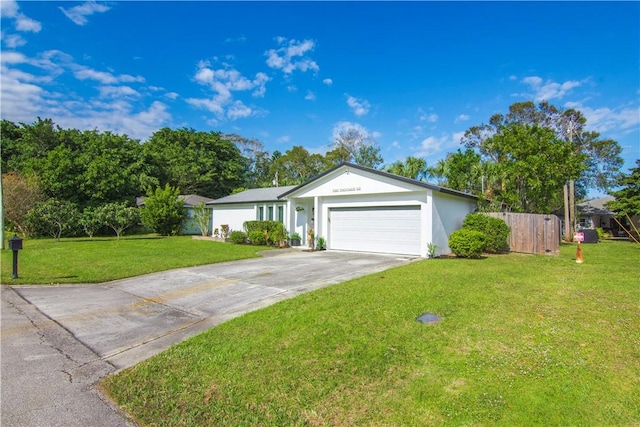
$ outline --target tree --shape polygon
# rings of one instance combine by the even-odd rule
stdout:
[[[410,155],[404,162],[398,161],[387,167],[387,172],[402,176],[416,180],[424,180],[427,175],[427,166],[426,161],[422,158],[417,158]]]
[[[355,128],[340,132],[333,145],[333,150],[332,159],[340,158],[344,161],[349,161],[356,164],[372,168],[377,168],[383,163],[383,159],[380,153],[380,149],[376,144],[372,137]]]
[[[244,185],[250,188],[271,187],[273,178],[270,174],[271,166],[275,158],[264,149],[263,143],[256,139],[252,139],[246,138],[237,134],[223,134],[223,138],[232,142],[236,145],[247,162]]]
[[[98,208],[92,207],[86,207],[82,212],[79,218],[79,223],[82,228],[89,238],[93,238],[94,234],[104,226],[103,220],[101,216]]]
[[[115,233],[118,239],[126,229],[137,224],[140,218],[140,214],[138,209],[129,205],[125,202],[114,202],[103,205],[98,209],[98,215],[104,225],[112,229]]]
[[[200,231],[202,236],[207,236],[209,233],[209,227],[211,219],[211,210],[206,207],[204,201],[201,201],[198,205],[193,208],[194,216],[193,214],[193,219],[196,223]]]
[[[623,174],[619,181],[619,184],[622,188],[616,191],[612,191],[610,194],[615,197],[615,200],[607,203],[605,207],[617,213],[617,215],[623,217],[627,216],[632,217],[635,215],[640,215],[640,159],[636,159],[636,167],[630,169],[630,174]]]
[[[141,210],[140,215],[143,224],[161,235],[175,235],[179,233],[186,219],[186,211],[183,200],[179,199],[180,189],[171,187],[167,183],[164,188],[159,187],[154,190],[150,191],[144,199],[145,205]]]
[[[501,159],[494,157],[490,146],[486,144],[495,135],[500,133],[502,129],[511,125],[518,124],[549,129],[555,136],[558,141],[568,142],[572,147],[572,155],[581,157],[585,166],[578,176],[578,194],[582,195],[586,194],[586,189],[595,188],[606,190],[616,183],[624,160],[620,156],[621,148],[617,142],[609,139],[599,139],[600,135],[596,132],[590,132],[585,130],[587,120],[580,111],[573,109],[562,110],[544,101],[537,105],[530,101],[511,104],[508,115],[497,114],[491,117],[489,123],[472,127],[466,131],[462,141],[467,148],[477,149],[483,158],[487,158],[499,164]],[[566,180],[571,179],[567,175]]]
[[[277,158],[272,165],[271,176],[278,176],[278,185],[296,185],[304,183],[313,177],[321,173],[326,169],[326,165],[322,156],[318,154],[310,154],[303,146],[295,146],[283,155]]]
[[[71,202],[64,200],[59,200],[51,198],[43,202],[40,202],[33,207],[27,215],[30,231],[37,235],[48,235],[54,238],[58,242],[63,235],[72,234],[75,230],[74,228],[77,222],[78,214],[77,207]]]
[[[434,166],[427,169],[427,175],[432,178],[438,178],[438,185],[452,189],[473,194],[482,194],[483,170],[483,163],[480,155],[469,149],[463,152],[458,149],[457,152],[448,154],[445,159],[441,160]]]
[[[77,136],[82,147],[77,156],[78,172],[77,180],[79,192],[82,198],[81,202],[85,204],[100,205],[112,203],[131,202],[142,193],[142,182],[140,178],[151,173],[149,166],[144,163],[142,156],[142,149],[138,141],[130,138],[125,135],[119,135],[109,132],[100,133],[95,131],[86,131]]]
[[[3,209],[5,217],[12,227],[16,229],[24,235],[28,235],[28,225],[26,220],[28,212],[39,202],[44,200],[44,199],[37,176],[31,175],[24,176],[17,172],[11,172],[2,175],[2,197]]]
[[[574,154],[572,144],[567,141],[558,140],[550,129],[531,125],[513,123],[505,126],[495,135],[485,141],[485,147],[497,161],[498,171],[502,173],[497,186],[492,189],[495,197],[516,212],[549,213],[562,207],[562,188],[567,179],[577,179],[585,169],[584,154]]]
[[[174,130],[167,128],[163,128],[152,135],[148,142],[143,145],[143,151],[147,159],[154,168],[154,176],[158,177],[161,186],[167,184],[173,187],[179,187],[187,194],[196,194],[212,198],[217,198],[227,195],[236,187],[243,185],[247,161],[233,142],[223,138],[221,134],[216,132],[199,132],[186,128]]]

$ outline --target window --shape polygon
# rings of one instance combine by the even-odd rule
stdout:
[[[274,215],[274,210],[273,206],[269,206],[268,209],[268,220],[270,220],[270,221],[274,219],[273,217]]]
[[[258,209],[258,220],[264,220],[264,207],[262,206],[261,205]]]
[[[278,219],[280,222],[284,222],[284,207],[282,206],[278,206]]]

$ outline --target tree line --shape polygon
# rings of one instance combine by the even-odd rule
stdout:
[[[346,161],[419,180],[431,180],[442,186],[476,195],[493,203],[493,209],[538,213],[551,213],[562,206],[562,186],[569,180],[576,180],[578,196],[585,195],[589,188],[609,189],[620,178],[621,148],[615,140],[601,139],[598,133],[586,130],[586,118],[575,109],[564,110],[547,103],[522,102],[511,105],[507,114],[495,114],[487,123],[468,128],[461,142],[462,147],[433,166],[428,166],[423,158],[409,157],[404,161],[385,165],[379,145],[369,136],[355,129],[340,133],[326,154],[311,153],[302,146],[295,146],[285,152],[268,152],[260,141],[235,134],[197,131],[190,128],[157,130],[144,142],[107,131],[63,129],[49,119],[38,118],[32,125],[2,120],[0,126],[5,213],[12,226],[37,204],[50,200],[71,203],[80,211],[116,204],[133,207],[136,198],[167,186],[186,194],[217,198],[248,188],[300,184]]]

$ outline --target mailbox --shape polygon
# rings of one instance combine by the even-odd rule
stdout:
[[[12,236],[14,237],[8,239],[9,246],[9,250],[15,251],[20,250],[22,250],[22,246],[23,240],[16,235]]]
[[[22,249],[23,240],[16,235],[12,236],[14,237],[8,239],[9,247],[10,250],[13,251],[13,260],[12,279],[18,279],[18,251]]]

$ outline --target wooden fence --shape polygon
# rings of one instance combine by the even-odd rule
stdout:
[[[508,241],[510,251],[524,253],[557,255],[559,251],[561,236],[561,220],[555,215],[526,214],[520,213],[510,213],[495,212],[486,214],[504,220],[511,230]]]

